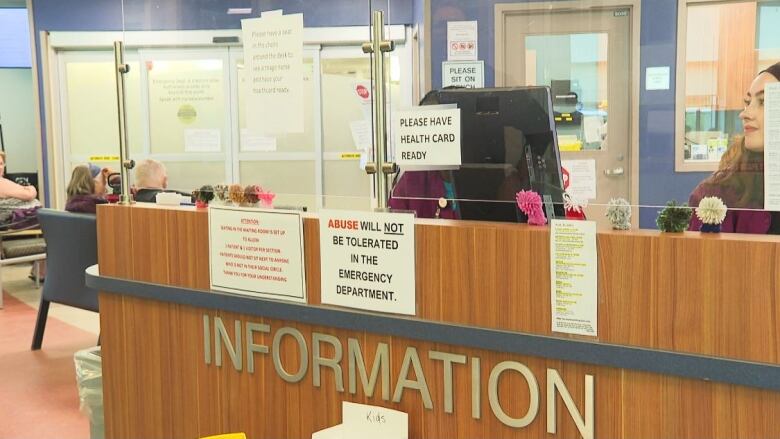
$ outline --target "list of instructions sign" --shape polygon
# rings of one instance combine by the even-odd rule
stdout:
[[[303,14],[280,15],[266,13],[260,18],[242,20],[244,56],[248,79],[246,92],[247,112],[247,128],[254,134],[299,133],[304,131],[303,102]]]
[[[395,213],[370,213],[346,211],[326,211],[320,213],[320,234],[322,303],[374,311],[412,315],[416,314],[414,215]]]
[[[597,336],[597,264],[596,223],[591,221],[551,220],[550,238],[552,331],[557,332],[590,336]]]
[[[300,214],[296,212],[231,207],[211,206],[209,210],[209,224],[211,289],[276,299],[300,302],[306,302],[302,220]]]
[[[768,83],[765,87],[764,120],[764,152],[765,206],[765,210],[780,211],[780,83]]]
[[[461,145],[460,110],[456,108],[452,109],[431,110],[421,108],[404,111],[398,111],[393,114],[393,130],[397,164],[403,167],[447,166],[459,166],[461,162]]]

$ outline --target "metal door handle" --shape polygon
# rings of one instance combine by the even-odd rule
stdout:
[[[621,176],[625,173],[623,168],[621,167],[616,167],[618,168],[604,170],[604,174],[607,176],[611,177],[616,176]]]

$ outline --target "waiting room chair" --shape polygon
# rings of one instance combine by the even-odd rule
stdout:
[[[16,227],[20,224],[8,223],[0,225],[0,309],[3,308],[2,285],[2,267],[24,263],[33,262],[35,287],[39,288],[39,270],[41,261],[46,260],[46,244],[41,236],[41,232],[38,223],[30,224],[28,218],[21,222],[21,228]]]
[[[47,271],[41,298],[31,350],[39,350],[41,346],[50,302],[58,303],[82,309],[98,312],[98,292],[85,286],[85,269],[97,263],[96,219],[94,215],[72,213],[50,209],[39,209],[38,216],[47,248]]]

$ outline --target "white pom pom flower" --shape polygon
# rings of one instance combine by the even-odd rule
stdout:
[[[720,198],[713,196],[709,196],[702,199],[695,211],[696,216],[705,224],[712,224],[714,225],[721,224],[725,218],[727,211],[727,207]]]
[[[610,199],[606,212],[606,216],[612,225],[613,228],[619,230],[627,230],[630,228],[631,210],[629,202],[621,197],[616,199]]]

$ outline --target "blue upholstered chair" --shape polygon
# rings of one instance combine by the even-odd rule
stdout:
[[[85,286],[85,269],[97,263],[96,219],[94,215],[72,213],[49,209],[39,209],[38,216],[47,248],[47,265],[46,278],[43,289],[31,349],[38,350],[41,346],[50,302],[58,303],[82,309],[98,312],[98,292]]]

